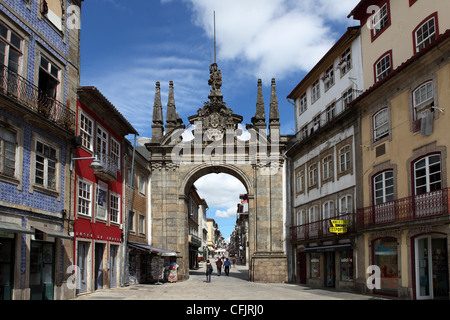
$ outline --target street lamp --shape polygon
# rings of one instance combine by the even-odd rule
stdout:
[[[104,167],[97,157],[97,155],[93,156],[95,157],[74,158],[71,158],[70,167],[70,171],[74,170],[73,169],[73,167],[74,161],[79,160],[93,160],[91,164],[88,166],[94,170],[102,170]]]

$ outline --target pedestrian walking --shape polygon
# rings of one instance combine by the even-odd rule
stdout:
[[[168,279],[169,283],[176,283],[178,278],[177,275],[177,273],[179,265],[175,262],[171,262],[169,269],[169,274]]]
[[[211,282],[211,275],[213,271],[212,263],[211,265],[209,258],[206,263],[206,282]]]
[[[216,261],[217,271],[219,277],[221,274],[221,268],[223,264],[223,263],[219,257],[218,261]]]
[[[233,267],[236,268],[236,258],[234,255],[232,259],[233,263]]]
[[[229,276],[230,266],[231,264],[228,258],[227,257],[224,263],[224,269],[227,276]]]

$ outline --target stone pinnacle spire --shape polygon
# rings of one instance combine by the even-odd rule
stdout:
[[[174,94],[174,90],[173,81],[169,81],[169,91],[167,108],[166,121],[167,123],[166,128],[174,128],[176,125],[179,118],[179,117],[176,111],[175,101]]]
[[[258,90],[257,97],[256,110],[255,117],[252,118],[252,123],[256,126],[262,127],[266,128],[265,118],[266,120],[265,112],[265,108],[262,89],[262,80],[258,78]]]
[[[278,123],[280,118],[279,113],[278,102],[276,90],[275,77],[274,79],[273,77],[271,86],[272,86],[271,96],[270,109],[270,113],[269,122],[272,123]]]
[[[161,98],[160,86],[160,82],[156,82],[156,87],[154,103],[153,110],[153,123],[156,124],[163,124],[163,116]]]

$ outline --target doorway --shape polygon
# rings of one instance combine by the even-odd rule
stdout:
[[[88,275],[87,277],[88,258],[89,246],[90,244],[86,242],[78,242],[78,250],[77,254],[79,279],[78,278],[77,290],[77,294],[80,293],[87,292],[87,281]]]
[[[116,288],[117,286],[117,260],[118,246],[114,245],[111,245],[110,248],[110,288]]]
[[[103,288],[103,266],[104,244],[98,243],[96,243],[95,246],[95,290],[98,290]]]
[[[447,240],[445,236],[441,235],[426,235],[415,239],[415,263],[416,269],[415,273],[416,281],[416,299],[420,300],[429,299],[449,299],[448,259],[447,250]]]
[[[30,262],[30,278],[29,283],[31,300],[54,300],[54,247],[53,243],[50,243],[38,241],[31,241]]]
[[[335,286],[335,253],[334,251],[324,252],[325,260],[325,264],[324,262],[325,269],[325,273],[324,271],[325,277],[325,287],[330,287],[334,288]]]
[[[0,238],[0,300],[11,300],[12,296],[12,292],[14,275],[14,237],[10,238]]]
[[[306,252],[303,251],[298,253],[298,267],[299,283],[302,284],[306,284],[307,282],[307,271],[306,269],[307,265]]]

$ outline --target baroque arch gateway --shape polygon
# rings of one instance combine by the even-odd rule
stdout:
[[[239,179],[247,189],[249,196],[249,250],[250,257],[249,280],[257,282],[286,282],[288,273],[285,243],[285,222],[283,204],[283,170],[284,160],[281,152],[286,145],[288,137],[280,135],[278,103],[274,78],[272,82],[269,123],[266,122],[261,80],[258,80],[258,90],[255,116],[246,127],[247,131],[239,130],[243,118],[226,106],[221,93],[222,76],[215,62],[210,67],[209,85],[212,86],[208,102],[194,115],[189,117],[191,136],[187,138],[186,127],[176,111],[173,82],[170,82],[165,129],[164,127],[160,88],[157,81],[153,113],[152,140],[145,145],[151,154],[150,163],[152,172],[151,187],[152,237],[153,245],[176,251],[179,268],[179,279],[183,280],[189,278],[189,260],[187,195],[190,188],[198,178],[211,173],[227,173]]]

